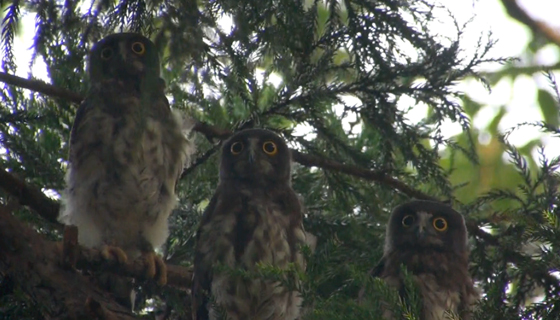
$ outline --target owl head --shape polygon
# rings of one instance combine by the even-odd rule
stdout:
[[[153,79],[159,77],[160,71],[160,63],[158,54],[154,44],[147,38],[139,34],[131,33],[116,33],[105,37],[94,45],[90,53],[89,58],[88,70],[92,82],[100,82],[104,80],[117,80],[125,82],[138,82],[146,78]]]
[[[442,203],[432,201],[414,200],[396,207],[392,212],[387,229],[385,249],[386,253],[396,250],[414,250],[433,249],[439,251],[443,251],[464,252],[468,250],[467,241],[467,232],[463,216],[448,206]]]
[[[239,132],[233,136],[223,145],[222,150],[220,173],[220,181],[228,180],[243,181],[255,184],[262,185],[280,183],[289,183],[291,171],[291,156],[290,151],[284,140],[274,133],[270,131],[262,129],[247,129]]]

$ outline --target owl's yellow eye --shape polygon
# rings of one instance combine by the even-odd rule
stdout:
[[[402,225],[405,227],[409,227],[413,224],[415,219],[414,216],[410,215],[406,215],[402,220]]]
[[[139,42],[134,42],[131,47],[132,51],[137,54],[139,55],[143,55],[145,52],[145,46],[143,43]]]
[[[103,60],[108,60],[113,56],[113,52],[112,48],[108,47],[104,48],[103,48],[100,55]]]
[[[231,145],[230,150],[233,155],[238,155],[243,149],[243,143],[239,142],[235,142]]]
[[[448,229],[448,225],[447,221],[443,218],[437,218],[433,220],[433,227],[438,231],[442,232]]]
[[[271,155],[276,155],[278,151],[278,149],[275,143],[271,141],[266,141],[263,145],[263,151],[267,154],[273,156]]]

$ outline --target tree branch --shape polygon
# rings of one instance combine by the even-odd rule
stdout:
[[[413,188],[408,186],[404,183],[396,179],[386,175],[384,172],[380,171],[367,170],[357,166],[347,165],[325,158],[321,158],[310,154],[304,154],[296,150],[292,150],[292,154],[295,161],[305,166],[313,167],[314,166],[329,170],[336,171],[350,175],[367,180],[376,181],[391,187],[411,197],[419,199],[437,201],[439,200]]]
[[[560,31],[541,21],[535,19],[528,14],[519,4],[516,0],[501,0],[503,5],[510,16],[515,19],[529,27],[535,34],[541,34],[545,36],[548,40],[560,47]]]
[[[47,241],[34,230],[26,226],[12,215],[5,207],[0,207],[0,275],[4,280],[9,279],[31,299],[42,307],[38,311],[47,319],[95,319],[118,320],[131,320],[136,319],[129,311],[112,300],[111,295],[92,286],[88,279],[72,269],[66,270],[60,267],[60,247],[55,242]]]
[[[183,171],[180,177],[181,180],[191,173],[194,169],[208,160],[212,155],[218,151],[220,146],[216,145],[206,151],[205,153],[200,156],[190,165]]]
[[[79,94],[66,89],[56,87],[39,80],[27,79],[1,72],[0,71],[0,81],[15,86],[20,87],[41,93],[52,97],[61,98],[79,104],[83,100],[83,96]]]
[[[19,199],[20,204],[30,207],[33,210],[48,221],[55,224],[60,224],[57,219],[60,211],[60,205],[55,201],[45,196],[43,192],[39,189],[26,183],[22,180],[18,178],[12,173],[8,172],[4,168],[0,168],[0,187],[10,194]]]
[[[60,224],[57,220],[60,207],[58,203],[45,195],[37,188],[28,184],[5,170],[0,170],[0,187],[10,194],[18,198],[21,204],[27,206],[49,221],[56,224]],[[70,265],[78,267],[80,269],[97,270],[106,261],[101,255],[99,251],[94,249],[88,249],[77,245],[77,232],[73,232],[68,226],[64,231],[65,237],[65,244],[64,248],[71,252],[75,257]],[[189,269],[179,266],[168,265],[168,281],[170,285],[186,288],[190,287],[192,273]],[[123,276],[127,276],[142,279],[144,276],[144,267],[142,263],[138,261],[134,261],[118,268],[110,268],[110,271]],[[76,246],[76,248],[67,248],[72,246]]]
[[[82,270],[90,270],[95,271],[100,270],[104,270],[121,276],[130,277],[140,280],[147,280],[146,275],[146,267],[142,259],[137,259],[133,261],[128,261],[124,264],[120,264],[115,261],[108,261],[102,254],[100,250],[87,248],[79,245],[77,239],[78,232],[74,225],[65,227],[61,261],[63,265]],[[167,273],[168,285],[184,289],[189,289],[192,284],[192,269],[176,265],[167,265]]]
[[[98,271],[102,270],[124,276],[142,280],[146,279],[146,267],[141,259],[129,262],[123,265],[107,261],[99,250],[86,248],[77,244],[77,233],[75,227],[67,227],[64,232],[65,236],[62,246],[58,243],[49,241],[32,229],[26,226],[16,218],[4,207],[0,207],[0,275],[4,280],[9,279],[31,299],[42,306],[40,312],[45,318],[68,319],[86,319],[131,320],[136,318],[131,312],[114,301],[112,294],[99,290],[89,280],[74,269]],[[192,272],[190,268],[174,265],[167,265],[168,285],[187,290],[191,286]]]
[[[411,197],[422,199],[434,199],[434,198],[420,191],[408,186],[404,183],[394,178],[388,176],[383,172],[370,170],[355,166],[343,164],[329,159],[320,158],[310,154],[304,154],[296,150],[292,150],[294,156],[294,160],[305,166],[311,167],[315,166],[321,168],[340,172],[360,178],[381,183],[397,190]],[[58,88],[44,82],[35,80],[30,80],[0,72],[0,80],[9,84],[22,87],[55,97],[66,99],[79,104],[84,98],[80,95],[64,89]],[[203,134],[207,139],[211,141],[215,138],[222,140],[226,139],[233,134],[231,131],[214,127],[208,124],[197,121],[193,130]],[[202,161],[205,161],[212,153],[211,151],[202,157]],[[190,172],[187,169],[186,173]]]

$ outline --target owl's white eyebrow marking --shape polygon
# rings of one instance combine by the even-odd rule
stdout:
[[[257,144],[259,140],[258,138],[250,138],[248,139],[249,143],[251,149],[256,150],[258,146],[257,145]]]
[[[257,148],[258,138],[248,138],[249,146],[248,145],[248,150],[252,158],[254,158]]]
[[[122,41],[120,42],[119,43],[119,54],[123,55],[122,56],[122,57],[126,57],[128,49],[127,47],[127,43],[123,41]]]
[[[429,225],[429,221],[433,215],[434,214],[423,211],[418,211],[417,214],[419,221],[419,225],[423,226],[427,226]]]

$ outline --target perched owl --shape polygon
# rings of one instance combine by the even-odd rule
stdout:
[[[166,282],[166,268],[161,258],[154,253],[154,248],[161,247],[168,235],[168,217],[176,204],[175,186],[182,171],[194,151],[194,145],[186,138],[190,128],[187,119],[172,111],[164,94],[164,81],[160,77],[160,63],[154,43],[142,35],[130,33],[111,34],[95,44],[90,53],[88,68],[91,86],[85,99],[78,109],[71,132],[69,162],[63,210],[59,219],[66,224],[77,225],[79,232],[78,242],[86,247],[99,248],[106,257],[112,256],[122,262],[143,256],[147,266],[147,276],[154,277],[161,284]]]
[[[302,206],[291,185],[291,155],[286,143],[274,133],[259,128],[238,132],[223,145],[220,172],[220,183],[204,213],[197,233],[192,294],[193,310],[193,319],[265,320],[292,320],[299,317],[302,299],[297,291],[293,291],[277,282],[256,277],[249,279],[233,274],[231,270],[241,269],[249,272],[258,270],[258,263],[284,269],[291,263],[303,270],[305,266],[304,258],[298,248],[308,242],[302,223]],[[230,269],[224,271],[223,266]]]
[[[401,295],[406,300],[400,268],[403,264],[412,275],[422,299],[422,309],[421,320],[437,320],[450,319],[448,314],[458,315],[464,320],[470,319],[471,307],[478,297],[468,270],[469,254],[467,243],[467,232],[463,216],[450,207],[441,203],[430,201],[414,200],[396,207],[392,213],[387,227],[384,254],[380,262],[372,271],[372,275],[382,277],[388,285],[398,288]],[[384,317],[388,319],[401,319],[386,311]]]

